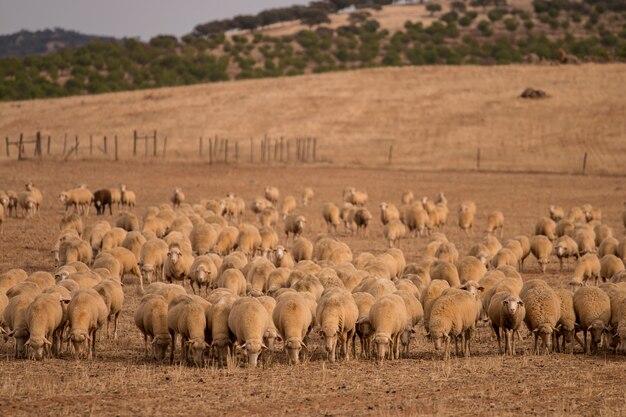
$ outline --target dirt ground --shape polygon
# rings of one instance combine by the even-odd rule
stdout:
[[[13,345],[0,342],[0,414],[6,416],[37,415],[286,415],[508,415],[623,415],[626,396],[626,358],[604,351],[593,357],[580,353],[533,356],[525,353],[513,358],[498,356],[496,343],[487,328],[481,328],[473,346],[472,358],[453,358],[445,364],[423,334],[417,335],[408,358],[379,364],[363,360],[327,363],[316,335],[310,345],[311,353],[301,366],[290,367],[279,349],[266,355],[260,368],[250,369],[233,365],[223,369],[160,365],[143,357],[143,341],[131,318],[140,298],[138,282],[127,278],[120,334],[117,341],[101,336],[96,359],[91,362],[72,360],[69,355],[40,362],[13,359]],[[306,237],[311,238],[326,230],[320,215],[323,202],[340,201],[342,189],[348,185],[367,190],[374,219],[368,239],[350,237],[342,230],[337,237],[349,244],[355,255],[365,250],[376,254],[386,250],[377,204],[382,201],[399,204],[401,191],[409,188],[418,196],[433,196],[444,190],[453,211],[463,199],[473,199],[479,208],[473,237],[465,237],[457,228],[452,214],[445,231],[463,254],[482,238],[487,214],[496,208],[505,212],[505,239],[520,234],[531,234],[536,219],[546,214],[550,203],[568,207],[589,203],[602,209],[605,221],[620,240],[625,230],[620,219],[625,193],[624,178],[543,174],[489,173],[317,167],[227,167],[196,163],[28,162],[0,163],[0,188],[19,190],[28,178],[43,190],[46,197],[40,214],[31,220],[8,218],[0,242],[0,272],[19,266],[29,271],[54,269],[50,251],[63,210],[57,196],[62,190],[85,182],[92,190],[124,183],[138,194],[137,214],[141,216],[146,206],[166,202],[173,186],[182,186],[190,203],[234,191],[249,201],[270,184],[279,187],[283,196],[291,194],[299,197],[304,186],[312,186],[317,194],[311,206],[297,209],[309,219]],[[555,258],[544,277],[553,285],[563,287],[572,274],[573,262],[560,274]],[[426,239],[405,239],[400,243],[408,262],[420,259]],[[535,260],[528,258],[523,278],[530,279],[541,276]],[[522,345],[527,351],[532,345],[529,337]],[[256,221],[248,209],[244,220]],[[97,220],[92,214],[86,223]]]

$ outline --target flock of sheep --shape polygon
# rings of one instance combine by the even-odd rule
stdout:
[[[499,211],[488,214],[486,236],[463,257],[444,233],[450,211],[446,195],[416,200],[410,190],[402,193],[400,205],[380,202],[380,218],[389,249],[377,255],[365,251],[355,255],[347,244],[337,238],[340,226],[355,237],[366,237],[373,216],[367,207],[368,193],[354,188],[344,189],[341,204],[323,203],[321,216],[329,229],[311,240],[303,236],[308,220],[298,213],[298,199],[289,195],[280,200],[279,189],[272,187],[248,203],[234,193],[189,205],[181,188],[173,189],[169,203],[147,207],[140,218],[135,214],[136,194],[123,186],[90,192],[85,185],[60,194],[65,210],[52,252],[57,268],[53,273],[40,271],[28,275],[22,268],[0,273],[0,334],[15,341],[15,358],[60,356],[65,348],[78,357],[95,358],[98,330],[113,325],[113,338],[117,338],[118,317],[124,308],[124,276],[135,276],[143,294],[133,319],[145,342],[145,354],[159,360],[175,361],[177,343],[180,339],[180,361],[197,366],[228,363],[229,358],[242,357],[248,365],[255,366],[264,351],[280,343],[289,363],[297,364],[311,342],[311,331],[318,332],[329,361],[353,358],[397,359],[409,353],[411,341],[422,328],[445,359],[449,358],[453,341],[456,355],[471,356],[471,342],[479,324],[490,322],[501,353],[515,355],[524,324],[534,339],[534,353],[574,352],[577,342],[587,354],[603,348],[626,348],[626,241],[615,238],[612,229],[602,222],[602,211],[587,205],[568,210],[550,206],[547,216],[539,219],[531,236],[520,235],[502,242],[505,215]],[[23,192],[0,192],[0,230],[6,216],[36,216],[44,196],[30,181]],[[573,273],[567,273],[566,288],[554,288],[542,279],[523,280],[524,260],[532,253],[543,272],[555,255],[562,271],[565,258],[578,259]],[[396,247],[400,239],[412,236],[429,240],[419,262],[407,263],[402,251]],[[473,230],[477,208],[473,201],[463,201],[456,211],[458,227],[469,236]],[[84,224],[92,205],[100,215],[121,208],[114,225],[103,219]],[[312,189],[304,189],[300,202],[306,207],[315,196]],[[247,208],[256,215],[258,225],[242,221]],[[626,228],[626,210],[622,220]]]

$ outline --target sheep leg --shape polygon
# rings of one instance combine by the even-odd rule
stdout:
[[[499,352],[501,354],[503,354],[501,344],[501,338],[499,328],[497,325],[493,324],[492,325],[493,329],[496,335],[497,340],[498,344]],[[505,344],[506,346],[507,335],[505,329]]]
[[[118,312],[114,317],[114,338],[116,341],[118,337],[117,330],[118,321],[120,312]]]
[[[172,340],[171,342],[170,361],[170,365],[172,365],[174,360],[175,346],[176,338],[176,334],[174,331],[170,331],[170,335]]]
[[[91,347],[91,348],[89,352],[89,359],[92,360],[96,355],[96,336],[97,330],[94,330],[92,334]]]
[[[588,349],[587,338],[587,330],[583,330],[584,342],[584,346],[583,344],[585,354],[589,354],[590,353]]]

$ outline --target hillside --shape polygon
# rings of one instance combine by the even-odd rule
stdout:
[[[57,28],[53,29],[47,29],[33,32],[25,30],[12,34],[6,35],[0,35],[0,57],[16,56],[16,57],[39,56],[51,54],[59,51],[65,49],[77,48],[95,40],[108,41],[115,41],[115,38],[100,36],[88,35],[73,31]]]
[[[611,0],[560,1],[556,2],[517,0],[506,6],[494,6],[485,0],[474,0],[469,3],[443,1],[424,5],[390,5],[379,9],[358,9],[350,13],[322,14],[327,23],[317,24],[284,21],[259,25],[258,20],[245,31],[228,29],[234,27],[244,27],[250,17],[236,17],[226,22],[211,22],[197,26],[193,33],[180,40],[170,36],[158,36],[145,43],[130,38],[118,43],[96,41],[82,47],[45,56],[22,59],[8,58],[0,60],[0,101],[101,93],[232,80],[289,76],[385,66],[466,65],[561,62],[620,62],[626,59],[625,5],[623,1]],[[302,15],[302,8],[293,13]]]
[[[0,104],[0,136],[18,137],[21,132],[31,138],[38,129],[54,139],[52,153],[58,155],[65,133],[85,138],[92,134],[96,137],[120,135],[120,156],[126,160],[132,153],[132,131],[148,132],[157,129],[160,137],[168,137],[168,160],[198,160],[198,138],[219,136],[240,142],[242,155],[247,155],[249,138],[255,139],[257,161],[259,157],[258,142],[263,136],[292,138],[309,136],[318,137],[318,159],[324,163],[345,166],[385,167],[390,146],[394,145],[392,166],[413,169],[475,169],[477,148],[481,148],[481,170],[580,172],[583,154],[588,151],[588,172],[625,175],[626,161],[626,106],[626,72],[621,64],[585,64],[577,66],[535,66],[521,65],[488,67],[472,66],[385,68],[262,80],[254,80],[60,99]],[[525,100],[518,97],[529,86],[546,90],[550,97],[542,100]]]

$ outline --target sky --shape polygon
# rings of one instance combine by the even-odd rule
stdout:
[[[308,4],[310,0],[89,0],[0,0],[0,34],[9,34],[24,29],[31,31],[57,27],[81,32],[87,34],[121,37],[140,37],[143,41],[159,34],[172,34],[179,37],[192,31],[197,24],[217,19],[229,18],[239,14],[254,14],[267,8],[282,7],[297,4]]]

